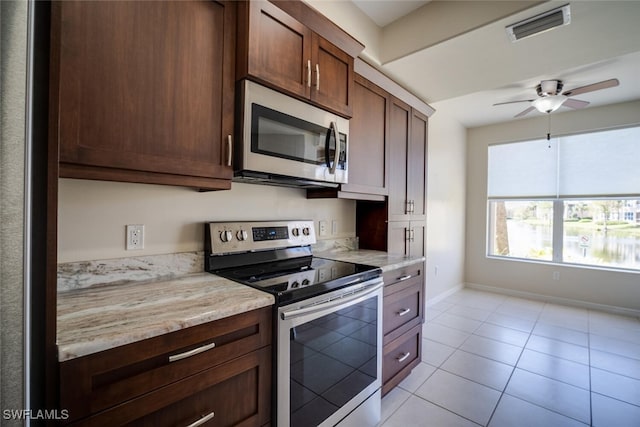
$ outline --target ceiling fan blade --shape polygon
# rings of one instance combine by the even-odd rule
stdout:
[[[569,107],[575,109],[580,109],[585,107],[589,105],[591,103],[589,102],[570,98],[566,100],[565,100],[562,105],[563,106]]]
[[[518,100],[514,101],[504,102],[493,104],[493,106],[503,105],[508,104],[518,103],[527,102],[532,102],[533,100],[534,99],[530,99],[528,100]]]
[[[611,79],[580,87],[564,92],[563,95],[572,96],[590,92],[608,88],[620,85],[618,79]]]
[[[531,106],[513,117],[516,118],[521,117],[523,116],[536,109],[534,108],[536,107]]]

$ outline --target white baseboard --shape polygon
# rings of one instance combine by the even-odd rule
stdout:
[[[444,292],[443,292],[432,298],[429,298],[428,293],[427,291],[427,299],[426,303],[427,307],[434,305],[450,296],[457,292],[461,290],[465,287],[465,283],[462,283],[458,285]]]
[[[465,283],[463,287],[511,296],[526,298],[540,301],[553,303],[570,306],[597,310],[614,314],[637,317],[640,317],[640,310],[595,303],[579,300],[545,295],[522,291],[473,283]]]

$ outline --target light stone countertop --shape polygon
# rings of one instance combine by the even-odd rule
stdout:
[[[269,294],[209,273],[195,273],[178,278],[156,281],[97,286],[81,289],[59,292],[57,306],[57,334],[58,356],[60,362],[134,342],[274,304],[274,297]]]
[[[422,256],[414,256],[394,255],[383,251],[367,250],[362,249],[358,250],[349,250],[337,249],[318,252],[314,252],[315,256],[341,261],[356,263],[375,266],[381,268],[383,273],[417,263],[425,261],[426,258]]]
[[[58,265],[58,307],[57,338],[59,362],[90,354],[215,320],[274,304],[274,296],[203,271],[203,252],[196,252],[62,264]],[[381,267],[383,272],[424,261],[425,257],[409,257],[370,250],[356,250],[340,242],[314,251],[314,255],[335,260],[371,265]]]

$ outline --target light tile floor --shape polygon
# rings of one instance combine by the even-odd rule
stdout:
[[[383,398],[382,427],[407,427],[414,426],[437,427],[463,426],[520,427],[592,426],[599,427],[640,427],[640,319],[597,311],[507,296],[469,289],[464,289],[427,309],[427,320],[423,328],[423,362],[397,387]]]

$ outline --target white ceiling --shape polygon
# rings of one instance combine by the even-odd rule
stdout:
[[[404,0],[400,1],[368,0],[353,0],[354,5],[355,4],[369,16],[378,26],[383,27],[400,18],[429,2],[431,0]]]
[[[537,97],[534,87],[543,79],[563,79],[565,90],[617,77],[621,84],[617,87],[580,95],[575,98],[590,102],[590,107],[640,99],[640,0],[616,1],[571,1],[571,24],[512,43],[504,32],[506,26],[567,3],[550,1],[480,26],[464,33],[441,37],[442,41],[383,64],[382,69],[400,83],[437,109],[445,109],[454,113],[456,117],[466,128],[513,120],[513,116],[528,107],[527,103],[492,106],[496,103]],[[412,13],[436,10],[435,5],[440,0],[422,1],[353,0],[355,4],[383,28],[383,37],[387,37],[389,31],[406,24],[416,25],[415,19],[410,19]],[[528,114],[525,118],[543,114],[535,111]],[[561,107],[557,112],[570,111],[569,107]],[[419,30],[429,32],[427,24]]]

